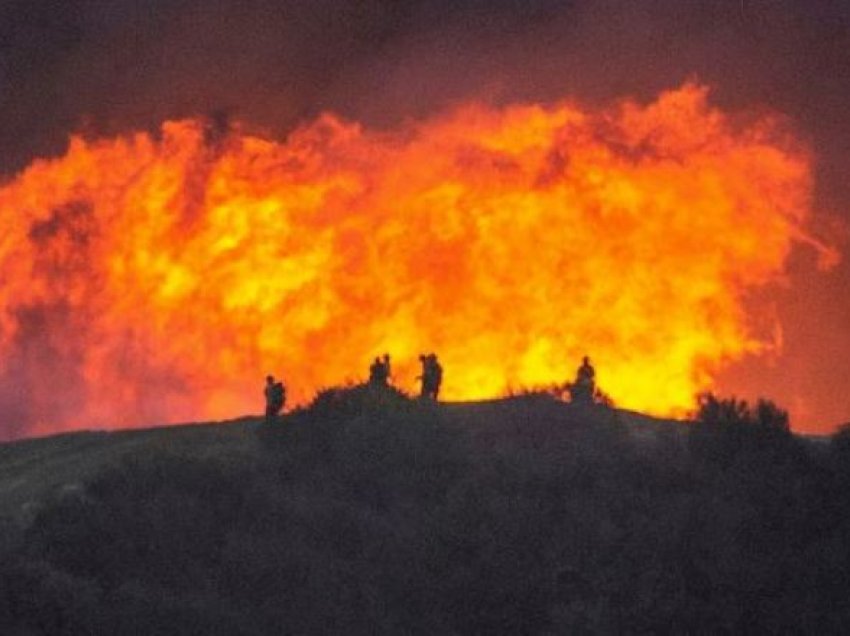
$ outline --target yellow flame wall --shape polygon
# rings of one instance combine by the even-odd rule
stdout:
[[[767,345],[754,337],[742,304],[743,293],[780,275],[793,241],[801,236],[809,213],[809,159],[768,119],[737,123],[707,104],[705,88],[688,84],[644,106],[628,102],[595,113],[567,104],[494,108],[473,104],[396,131],[374,132],[327,114],[278,142],[231,131],[219,135],[197,120],[165,122],[159,135],[136,134],[108,140],[73,139],[64,158],[37,161],[0,189],[0,349],[5,401],[26,425],[50,431],[73,425],[134,425],[147,421],[229,417],[261,409],[263,375],[283,374],[294,400],[304,401],[318,388],[364,377],[372,356],[391,353],[396,384],[414,390],[418,353],[436,351],[445,366],[444,396],[448,399],[482,398],[514,388],[568,380],[585,352],[595,361],[601,386],[620,405],[659,414],[681,414],[723,363]]]

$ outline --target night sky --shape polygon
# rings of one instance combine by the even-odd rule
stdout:
[[[214,0],[130,1],[17,0],[0,2],[0,174],[10,178],[35,158],[62,154],[70,132],[107,136],[131,129],[155,130],[164,119],[223,113],[243,121],[250,130],[280,137],[300,122],[328,109],[375,127],[388,127],[471,98],[496,103],[573,99],[593,106],[628,96],[647,99],[694,78],[711,86],[713,103],[737,113],[775,111],[788,117],[795,134],[811,148],[815,167],[814,234],[846,254],[850,223],[850,118],[846,115],[850,96],[850,4],[845,0],[597,0],[593,1],[501,0],[391,2],[387,0],[329,1]],[[847,258],[828,272],[818,271],[816,250],[800,247],[792,257],[787,284],[770,289],[784,327],[784,352],[771,358],[745,361],[725,371],[718,388],[721,393],[762,394],[809,416],[819,426],[832,426],[850,420],[850,268]]]

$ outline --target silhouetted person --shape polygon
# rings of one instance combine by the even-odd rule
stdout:
[[[384,385],[388,385],[391,380],[391,368],[390,357],[388,353],[385,353],[382,359],[382,377]]]
[[[436,401],[438,398],[443,372],[442,367],[438,361],[436,355],[432,353],[428,355],[420,355],[419,358],[422,365],[422,373],[419,377],[421,384],[420,397],[426,398],[430,398]]]
[[[432,398],[436,401],[438,397],[442,381],[443,369],[438,360],[436,355],[432,353],[430,359],[432,378],[431,392]]]
[[[424,398],[428,395],[430,383],[428,362],[426,355],[420,353],[419,358],[422,368],[422,372],[417,378],[420,382],[420,398]]]
[[[580,402],[589,403],[593,401],[595,390],[595,370],[591,364],[588,356],[584,356],[582,364],[577,370],[576,374],[576,378],[571,388],[571,397],[574,402]]]
[[[385,353],[381,358],[376,357],[373,365],[373,369],[371,376],[374,380],[374,384],[378,386],[385,387],[389,385],[391,374],[391,366],[389,354]]]
[[[390,370],[390,359],[388,354],[384,354],[383,358],[379,357],[376,357],[370,366],[369,383],[370,385],[378,387],[385,387],[389,384]]]
[[[282,410],[284,408],[286,395],[285,388],[282,382],[276,381],[272,375],[266,376],[266,383],[264,393],[266,404],[265,419],[267,423],[272,423]]]
[[[369,384],[373,386],[377,386],[381,384],[381,379],[383,371],[383,363],[379,357],[376,356],[369,369]]]
[[[593,385],[595,382],[595,369],[591,364],[588,356],[584,356],[583,359],[582,364],[577,371],[577,380],[580,382]]]

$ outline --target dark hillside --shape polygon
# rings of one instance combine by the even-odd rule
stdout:
[[[0,515],[11,516],[40,504],[44,497],[63,490],[74,490],[106,466],[133,452],[159,452],[168,450],[198,456],[229,454],[256,453],[256,441],[252,432],[257,423],[254,418],[221,424],[171,426],[151,429],[108,432],[100,431],[88,431],[0,444]]]
[[[720,407],[704,409],[702,422],[687,426],[602,407],[577,407],[536,395],[483,403],[437,405],[357,386],[321,393],[310,407],[288,415],[274,428],[253,420],[225,424],[33,440],[0,447],[0,504],[4,515],[0,565],[0,634],[377,634],[748,633],[840,633],[850,622],[850,517],[850,454],[847,433],[820,447],[790,435],[777,410]]]

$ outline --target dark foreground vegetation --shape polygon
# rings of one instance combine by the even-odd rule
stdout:
[[[850,433],[840,432],[831,443],[816,443],[791,436],[783,413],[768,403],[752,408],[734,401],[704,400],[699,423],[642,429],[607,407],[574,408],[543,396],[526,396],[467,410],[411,401],[396,393],[355,389],[325,391],[309,408],[288,416],[278,427],[256,429],[256,451],[249,454],[155,451],[127,456],[74,491],[57,493],[25,524],[5,521],[0,546],[0,634],[374,634],[843,633],[850,625]]]

